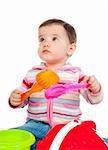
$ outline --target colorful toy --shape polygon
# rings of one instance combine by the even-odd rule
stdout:
[[[107,145],[105,144],[103,138],[102,140],[96,132],[96,124],[92,121],[87,121],[81,122],[77,120],[75,120],[65,124],[61,124],[57,125],[53,128],[50,131],[44,139],[39,142],[36,149],[39,150],[43,150],[41,149],[48,150],[56,150],[54,149],[61,150],[90,150],[94,149],[95,150],[99,149],[106,150],[108,149]],[[75,90],[79,90],[83,88],[87,88],[91,85],[90,84],[84,83],[80,83],[70,82],[72,83],[60,84],[54,85],[45,91],[45,97],[49,100],[56,98],[62,95],[70,92]]]
[[[103,138],[106,143],[108,144],[108,138]]]
[[[45,91],[45,96],[47,99],[51,99],[56,98],[62,95],[70,92],[71,91],[78,90],[84,88],[88,88],[90,85],[91,84],[83,83],[69,82],[71,83],[67,83],[63,85],[64,84],[59,84],[51,86],[50,88]]]
[[[27,131],[14,129],[9,129],[11,130],[1,130],[0,133],[0,150],[30,150],[31,145],[35,142],[35,138],[34,135]]]
[[[92,121],[88,121],[80,122],[75,120],[75,121],[70,122],[67,124],[61,124],[57,125],[53,128],[49,132],[46,137],[41,140],[37,145],[36,150],[108,150],[108,147],[104,142],[98,135],[96,132],[96,124]]]
[[[43,71],[37,74],[36,77],[36,83],[34,83],[30,89],[25,92],[21,94],[21,100],[24,100],[28,97],[34,92],[38,92],[44,89],[48,89],[50,86],[58,83],[59,79],[58,75],[54,72],[50,70],[47,70]]]

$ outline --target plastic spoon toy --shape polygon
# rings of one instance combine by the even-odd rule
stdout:
[[[61,84],[54,85],[50,87],[50,88],[45,91],[45,96],[47,99],[51,99],[56,98],[62,95],[70,92],[71,91],[78,90],[82,89],[87,88],[91,85],[86,83],[81,83],[69,82],[71,83],[67,83],[63,85]]]
[[[32,87],[25,92],[21,94],[21,99],[22,101],[26,99],[28,97],[34,92],[38,92],[44,89],[48,89],[50,86],[58,83],[59,79],[58,75],[54,72],[50,70],[46,70],[44,71],[43,71],[37,74],[36,77],[36,83],[33,84]]]

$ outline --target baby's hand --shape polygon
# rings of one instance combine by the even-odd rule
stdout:
[[[22,92],[16,89],[16,90],[13,91],[10,96],[10,101],[11,105],[16,106],[20,105],[22,103],[21,98],[21,94]]]
[[[88,88],[90,91],[94,93],[94,94],[99,92],[101,88],[101,86],[99,82],[96,78],[95,76],[84,76],[84,77],[81,82],[84,82],[90,84],[90,86]]]

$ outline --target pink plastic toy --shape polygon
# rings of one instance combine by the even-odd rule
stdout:
[[[51,99],[56,98],[62,95],[70,92],[71,91],[80,90],[81,89],[88,88],[90,85],[91,84],[83,83],[69,82],[71,83],[67,83],[63,85],[64,84],[57,84],[52,86],[45,91],[45,96],[47,99]]]

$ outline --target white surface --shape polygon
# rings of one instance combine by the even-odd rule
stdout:
[[[108,28],[107,4],[107,0],[81,0],[83,1],[77,0],[58,0],[44,0],[46,1],[40,0],[0,0],[0,129],[10,128],[24,123],[26,116],[26,108],[22,109],[16,110],[9,108],[8,103],[8,98],[11,91],[19,86],[28,69],[29,69],[36,64],[39,64],[40,60],[37,55],[37,49],[38,45],[37,36],[37,30],[40,23],[47,19],[53,18],[57,18],[62,19],[68,22],[74,26],[77,32],[78,40],[76,53],[71,57],[69,61],[74,65],[81,67],[87,75],[95,75],[100,81],[102,85],[104,92],[104,98],[103,102],[98,105],[93,106],[87,103],[82,99],[81,103],[81,107],[83,114],[82,119],[90,119],[95,121],[99,130],[103,133],[108,129],[108,116],[107,118],[108,110],[108,50],[108,46],[107,42],[108,38],[108,33],[107,26]]]

